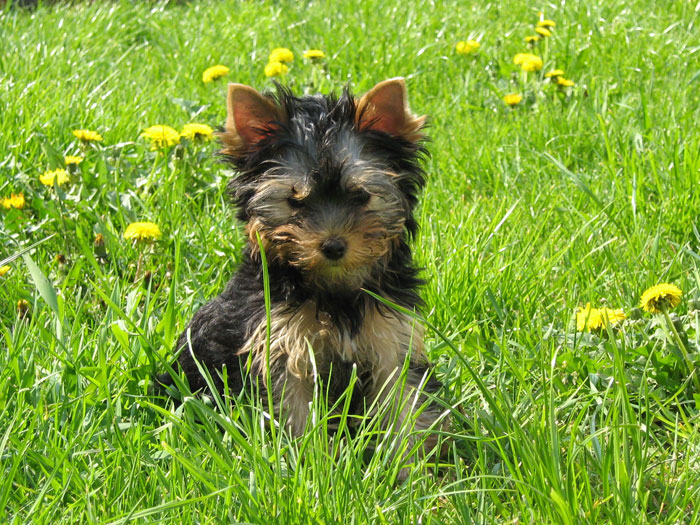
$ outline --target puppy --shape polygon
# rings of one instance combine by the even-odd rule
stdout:
[[[381,82],[357,100],[347,89],[340,95],[295,97],[288,89],[278,86],[276,94],[263,94],[242,84],[229,84],[226,126],[220,136],[223,156],[238,172],[228,186],[248,238],[240,266],[223,293],[200,308],[177,343],[177,367],[186,375],[192,392],[209,388],[196,363],[208,369],[217,390],[224,392],[224,373],[230,392],[239,393],[245,386],[244,376],[255,380],[263,393],[270,389],[277,416],[283,419],[292,435],[301,436],[306,427],[315,384],[321,382],[330,407],[344,393],[354,372],[356,379],[352,395],[352,410],[362,414],[370,405],[393,401],[394,417],[386,417],[385,429],[392,432],[414,411],[416,430],[429,429],[440,417],[440,409],[425,399],[440,389],[424,351],[421,328],[410,316],[386,306],[367,291],[413,311],[422,304],[417,289],[421,284],[408,243],[417,231],[414,209],[425,175],[420,163],[425,154],[423,128],[425,119],[410,112],[404,81],[398,78]],[[268,323],[264,297],[263,254],[269,271],[270,319]],[[426,451],[436,445],[435,433],[424,441]],[[161,384],[173,384],[168,374],[160,377]],[[407,361],[409,369],[402,379],[401,369]]]

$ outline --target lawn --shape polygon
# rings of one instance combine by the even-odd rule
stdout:
[[[470,3],[453,1],[205,2],[78,2],[27,9],[0,7],[0,260],[43,242],[0,268],[0,520],[18,523],[169,522],[177,523],[700,523],[700,271],[700,3],[686,0],[659,3],[649,0]],[[339,91],[347,84],[358,94],[395,75],[405,77],[412,110],[429,115],[428,180],[417,212],[422,229],[412,245],[423,274],[428,351],[446,388],[441,400],[451,411],[447,458],[418,460],[406,481],[397,480],[401,455],[380,447],[371,421],[359,435],[327,437],[322,398],[306,437],[295,441],[265,419],[265,404],[190,398],[178,407],[149,391],[150,379],[169,362],[173,343],[199,305],[220,292],[236,266],[245,236],[228,202],[224,185],[233,174],[217,160],[215,140],[183,139],[177,146],[153,147],[143,132],[152,125],[223,125],[227,81],[270,90],[274,78],[300,93]],[[668,282],[683,291],[680,303],[653,314],[639,307],[644,290]],[[163,234],[153,242],[126,239],[127,226],[140,220],[155,223]],[[283,76],[266,77],[268,55],[281,46],[295,55]],[[526,44],[540,20],[553,20],[552,34]],[[230,69],[223,78],[204,83],[202,73],[215,64]],[[79,129],[95,131],[103,140],[87,142],[73,135]],[[518,53],[536,54],[543,62],[516,60]],[[303,58],[309,48],[324,51],[323,59]],[[65,155],[80,157],[81,163],[66,165]]]

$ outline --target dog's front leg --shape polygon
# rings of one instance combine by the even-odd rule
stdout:
[[[307,378],[301,378],[287,371],[284,375],[286,378],[284,385],[279,385],[276,389],[279,393],[278,401],[276,404],[276,412],[285,423],[293,437],[299,437],[303,435],[305,430],[313,397],[313,386]]]
[[[435,394],[440,388],[440,383],[432,377],[432,369],[426,364],[411,362],[405,376],[398,367],[385,384],[380,395],[388,405],[388,411],[383,420],[383,425],[388,438],[387,443],[393,442],[398,454],[399,446],[403,451],[404,462],[408,464],[399,473],[399,479],[403,480],[409,475],[410,463],[414,463],[417,458],[431,453],[438,443],[440,430],[445,428],[445,424],[440,406],[430,400],[428,394]]]

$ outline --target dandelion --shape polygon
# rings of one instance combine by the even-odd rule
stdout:
[[[314,49],[311,49],[304,51],[303,56],[304,58],[314,60],[319,60],[325,58],[325,54],[322,50]]]
[[[480,43],[475,40],[469,40],[465,41],[461,41],[456,44],[456,51],[458,54],[467,55],[476,53],[480,47]]]
[[[16,209],[20,209],[24,208],[26,203],[24,195],[21,193],[19,194],[11,194],[11,196],[2,199],[2,207],[6,209],[10,209],[12,208]]]
[[[80,140],[84,142],[103,142],[103,137],[95,131],[83,129],[72,130],[73,135]]]
[[[4,276],[6,274],[10,271],[11,267],[8,265],[3,265],[5,266],[0,266],[0,277]]]
[[[106,259],[107,255],[107,250],[106,250],[104,237],[102,233],[98,233],[95,237],[93,242],[93,246],[94,252],[97,257],[101,259]]]
[[[123,235],[125,239],[132,240],[156,240],[161,238],[162,234],[159,228],[155,223],[149,222],[133,222],[127,227]]]
[[[690,357],[686,345],[681,338],[678,330],[670,317],[669,310],[674,308],[680,304],[683,292],[676,285],[667,283],[662,283],[649,288],[643,293],[640,301],[640,305],[643,310],[647,312],[656,314],[661,313],[665,321],[665,330],[668,338],[673,341],[682,354],[687,370],[688,374],[692,376],[696,391],[700,392],[700,379],[698,378],[697,369]]]
[[[599,311],[603,327],[608,324],[613,326],[628,318],[622,309],[614,309],[603,307]]]
[[[53,186],[54,182],[60,186],[66,184],[70,179],[68,174],[65,169],[56,169],[47,171],[39,177],[41,183],[46,186]]]
[[[275,48],[269,55],[269,63],[276,62],[285,63],[292,62],[294,58],[293,52],[287,48]]]
[[[600,313],[598,309],[592,308],[590,302],[583,308],[580,307],[576,315],[577,331],[582,332],[586,330],[595,330],[601,327],[602,323]]]
[[[288,67],[284,63],[277,61],[270,61],[265,67],[264,73],[268,77],[284,75],[288,73]]]
[[[210,126],[203,124],[189,123],[184,125],[182,130],[180,136],[189,140],[194,140],[199,139],[208,140],[213,137],[213,130]]]
[[[650,313],[660,313],[668,309],[674,308],[681,302],[682,292],[676,285],[666,283],[662,283],[651,287],[642,294],[640,305],[643,310]]]
[[[503,100],[505,104],[512,107],[518,104],[522,101],[522,95],[517,93],[511,93],[513,94],[508,94],[503,97]]]
[[[169,126],[165,125],[155,125],[147,128],[140,136],[151,141],[153,149],[172,146],[178,144],[180,140],[180,135],[176,130]]]
[[[537,27],[546,28],[551,28],[556,26],[556,23],[551,20],[545,19],[543,20],[539,20],[537,23]]]
[[[626,315],[622,309],[613,309],[605,307],[601,308],[592,308],[590,302],[583,308],[580,307],[576,315],[577,331],[581,332],[586,331],[591,331],[605,328],[608,326],[614,326],[622,321],[626,319]]]
[[[20,299],[17,303],[17,310],[19,315],[22,316],[28,314],[30,303],[25,299]]]
[[[551,70],[545,74],[545,77],[548,78],[559,77],[564,75],[564,71],[560,69],[553,69],[555,70]]]
[[[562,87],[571,87],[575,85],[575,82],[561,76],[557,78],[557,84]]]
[[[527,53],[519,53],[515,55],[513,61],[515,65],[520,65],[523,70],[527,72],[531,72],[538,71],[543,68],[543,63],[542,59],[538,56],[533,54]]]
[[[64,162],[66,166],[71,165],[77,165],[81,163],[84,159],[83,157],[68,155],[67,154],[64,158]]]
[[[525,42],[529,44],[532,44],[537,42],[542,39],[541,38],[539,35],[530,35],[525,37]]]
[[[544,27],[537,27],[536,29],[535,27],[535,32],[544,37],[550,37],[552,36],[552,32],[546,28]]]
[[[225,66],[221,65],[216,65],[206,69],[202,74],[202,79],[203,83],[209,83],[222,77],[229,73],[229,68]]]
[[[541,70],[543,66],[542,60],[538,57],[534,57],[533,59],[527,60],[520,65],[522,69],[527,72],[533,72]]]

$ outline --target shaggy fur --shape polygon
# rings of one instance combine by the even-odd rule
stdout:
[[[271,389],[278,413],[295,436],[304,433],[315,381],[323,382],[323,390],[336,399],[345,391],[355,366],[358,380],[353,391],[353,409],[360,412],[391,389],[407,356],[410,363],[405,387],[396,406],[400,421],[425,401],[423,392],[435,393],[440,385],[433,377],[423,348],[422,330],[411,318],[376,301],[363,288],[411,310],[422,305],[417,290],[420,283],[408,243],[418,228],[413,214],[417,193],[424,184],[424,173],[419,163],[424,153],[422,128],[425,118],[413,116],[408,107],[403,79],[384,81],[358,100],[346,90],[341,95],[296,97],[288,90],[278,86],[276,94],[261,94],[246,85],[229,85],[227,124],[221,136],[223,157],[239,172],[228,184],[240,220],[245,223],[249,242],[244,250],[242,263],[222,294],[200,308],[177,343],[178,363],[193,391],[207,389],[194,358],[209,370],[217,389],[223,391],[222,369],[232,392],[241,392],[246,364],[262,389]],[[268,261],[271,304],[270,342],[268,354],[261,257],[258,238]],[[425,430],[440,416],[437,406],[424,406],[416,423]],[[159,377],[161,384],[173,384],[169,375]]]

